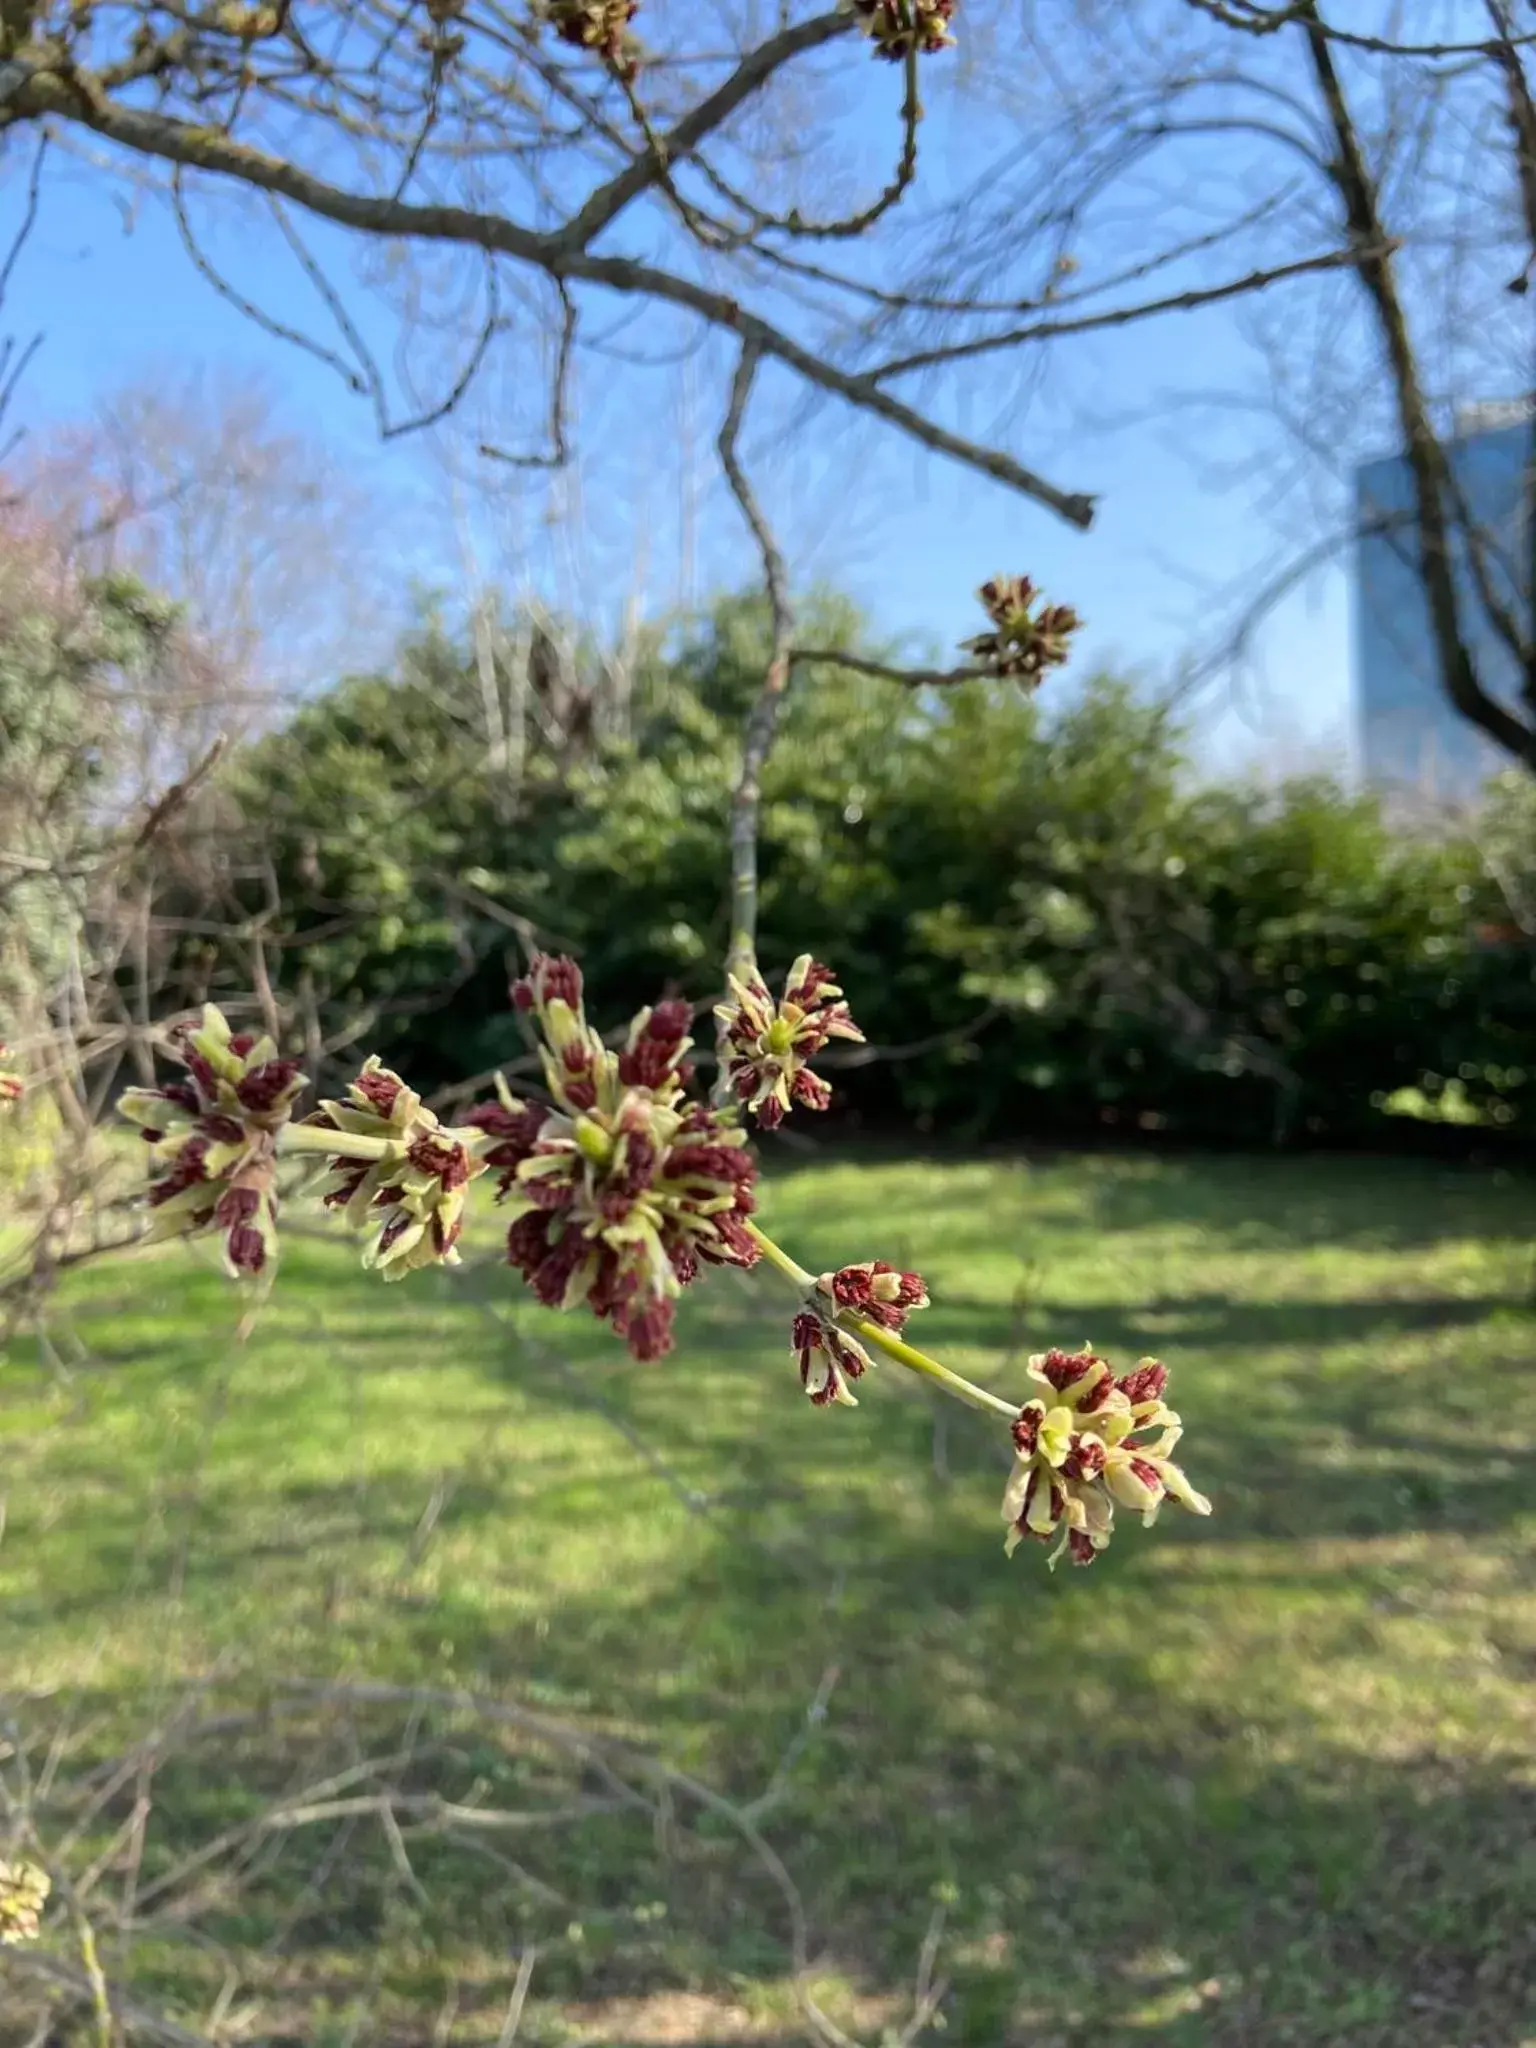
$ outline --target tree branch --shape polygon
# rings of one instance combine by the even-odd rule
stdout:
[[[1120,326],[1169,312],[1193,310],[1234,298],[1301,275],[1359,266],[1363,252],[1352,247],[1325,252],[1253,272],[1211,287],[1193,288],[1158,299],[1060,320],[1048,320],[959,343],[940,346],[886,362],[867,373],[871,381],[882,381],[914,370],[957,361],[1025,343]],[[1385,245],[1390,252],[1398,246],[1395,242]]]
[[[974,665],[962,665],[949,670],[908,669],[839,650],[796,648],[790,654],[791,665],[824,663],[914,689],[931,686],[942,687],[973,680],[995,679],[993,671]]]
[[[592,194],[564,228],[551,238],[551,255],[560,256],[580,253],[638,196],[659,182],[667,168],[692,153],[706,136],[717,130],[784,62],[852,31],[856,24],[850,14],[835,10],[782,30],[750,52],[720,86],[658,139],[656,145]]]
[[[673,304],[738,337],[759,356],[776,358],[809,382],[905,433],[917,442],[1046,505],[1069,523],[1085,530],[1092,523],[1095,502],[1089,494],[1062,491],[1008,454],[965,438],[879,389],[865,376],[843,370],[726,294],[635,259],[567,251],[561,230],[546,236],[506,218],[447,204],[416,204],[350,191],[287,161],[214,130],[115,101],[29,59],[21,66],[28,74],[13,103],[28,117],[56,116],[74,121],[140,155],[230,178],[293,202],[317,216],[368,235],[459,244],[515,259],[561,279],[583,281]]]
[[[1334,62],[1329,37],[1313,0],[1306,0],[1297,13],[1337,147],[1329,172],[1343,203],[1348,231],[1359,254],[1358,268],[1374,309],[1390,371],[1405,453],[1413,484],[1420,574],[1428,603],[1438,663],[1447,693],[1459,712],[1510,754],[1536,770],[1536,727],[1525,724],[1484,688],[1467,646],[1450,540],[1447,501],[1450,494],[1448,460],[1432,424],[1381,217],[1376,187]]]
[[[746,344],[737,363],[727,412],[716,443],[726,478],[760,550],[771,619],[770,654],[761,690],[746,727],[740,773],[732,798],[730,822],[730,933],[727,972],[744,976],[754,965],[758,894],[757,846],[762,774],[772,746],[790,676],[793,622],[786,564],[739,460],[738,441],[741,423],[759,364],[758,351]],[[728,1065],[722,1054],[716,1092],[728,1086]]]

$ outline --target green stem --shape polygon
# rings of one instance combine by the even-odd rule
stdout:
[[[74,1905],[78,1945],[90,1989],[98,2048],[112,2048],[114,2027],[108,1986],[99,1960],[93,1926],[82,1909]]]
[[[804,1289],[814,1288],[815,1277],[796,1263],[756,1225],[749,1219],[746,1224],[747,1231],[756,1243],[765,1259],[794,1284]]]
[[[953,1397],[982,1412],[1004,1416],[1011,1421],[1018,1415],[1018,1406],[982,1388],[880,1326],[844,1312],[838,1319],[863,1341],[889,1358],[928,1379]],[[746,1227],[765,1259],[801,1290],[815,1289],[815,1277],[797,1264],[755,1224],[748,1219]]]
[[[399,1140],[370,1137],[318,1125],[290,1123],[283,1126],[278,1134],[279,1151],[293,1153],[323,1153],[376,1163],[404,1150]]]

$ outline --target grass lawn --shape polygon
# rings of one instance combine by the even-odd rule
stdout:
[[[611,1734],[750,1803],[803,1898],[818,1998],[866,2042],[903,2023],[922,1942],[941,1904],[942,2039],[983,2048],[1113,2042],[1515,2048],[1536,2043],[1536,1324],[1529,1305],[1536,1190],[1528,1181],[1402,1161],[1088,1158],[923,1162],[872,1157],[775,1173],[766,1222],[813,1269],[875,1254],[922,1266],[934,1298],[919,1341],[998,1390],[1025,1398],[1024,1354],[1050,1341],[1169,1360],[1189,1471],[1218,1512],[1123,1529],[1095,1569],[1050,1575],[1033,1545],[1005,1563],[997,1507],[1007,1455],[981,1421],[882,1366],[855,1411],[811,1411],[796,1387],[781,1283],[726,1274],[695,1291],[673,1360],[639,1368],[593,1323],[528,1307],[494,1262],[382,1289],[338,1246],[300,1239],[250,1341],[208,1255],[183,1247],[81,1271],[64,1295],[82,1355],[67,1380],[15,1343],[0,1375],[0,1683],[41,1752],[57,1734],[48,1825],[68,1824],[70,1788],[207,1680],[209,1701],[240,1703],[291,1677],[461,1686]],[[796,2039],[783,1898],[729,1819],[679,1801],[674,1822],[616,1809],[592,1771],[514,1728],[491,1734],[382,1701],[365,1731],[382,1748],[422,1741],[422,1796],[577,1804],[576,1816],[505,1842],[501,1863],[423,1835],[406,1867],[373,1819],[291,1829],[206,1887],[178,1925],[154,1921],[152,1886],[200,1844],[298,1781],[288,1723],[242,1724],[161,1772],[135,1884],[152,1895],[129,1971],[143,2000],[247,2043],[493,2043],[522,1944],[539,1947],[520,2039],[634,2043]],[[109,1852],[97,1895],[115,1898],[132,1780],[82,1821],[80,1852]]]

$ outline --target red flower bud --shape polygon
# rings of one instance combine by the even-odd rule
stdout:
[[[387,1120],[391,1116],[402,1087],[398,1078],[390,1073],[376,1070],[359,1074],[353,1085],[366,1099],[379,1116]]]
[[[674,998],[665,1000],[655,1005],[646,1027],[645,1036],[653,1040],[674,1043],[687,1035],[692,1021],[692,1008],[686,1001]]]
[[[1039,1361],[1039,1373],[1057,1392],[1063,1392],[1102,1362],[1095,1355],[1089,1352],[1074,1354],[1051,1348]]]
[[[446,1192],[466,1185],[470,1177],[468,1154],[462,1144],[428,1133],[419,1138],[409,1147],[406,1156],[410,1164],[419,1171],[436,1175]]]
[[[1027,1457],[1032,1456],[1037,1448],[1041,1413],[1038,1407],[1028,1406],[1022,1409],[1011,1425],[1012,1438],[1016,1449],[1020,1456]]]
[[[1146,1360],[1116,1380],[1115,1385],[1134,1405],[1161,1399],[1165,1391],[1169,1377],[1167,1367],[1159,1361]]]
[[[251,1070],[236,1085],[235,1092],[243,1107],[255,1114],[269,1113],[291,1088],[302,1070],[296,1060],[279,1058],[270,1060]]]
[[[226,1242],[227,1253],[230,1264],[242,1272],[257,1274],[265,1267],[267,1253],[265,1241],[260,1231],[245,1223],[240,1223],[230,1230]]]

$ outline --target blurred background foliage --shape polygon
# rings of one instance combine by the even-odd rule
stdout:
[[[1138,1131],[1266,1144],[1390,1141],[1414,1120],[1528,1132],[1536,1084],[1526,1065],[1536,1011],[1526,877],[1536,875],[1536,800],[1518,775],[1495,785],[1479,815],[1431,830],[1394,827],[1374,800],[1313,777],[1274,786],[1210,786],[1195,777],[1177,710],[1102,672],[1029,699],[1006,683],[911,691],[823,663],[800,666],[764,794],[761,959],[770,977],[808,944],[835,964],[880,1059],[842,1074],[843,1115],[969,1139]],[[766,638],[760,604],[737,596],[683,630],[647,629],[620,664],[560,624],[429,606],[380,672],[345,678],[245,747],[184,816],[175,890],[181,976],[192,994],[249,984],[247,961],[196,928],[259,922],[282,983],[305,989],[337,1040],[366,1039],[428,1087],[464,1080],[524,1050],[505,998],[508,970],[533,942],[580,955],[598,1018],[615,1021],[663,989],[709,999],[724,946],[723,845],[743,712],[762,675]],[[806,616],[801,643],[877,653],[848,603],[824,593]]]

